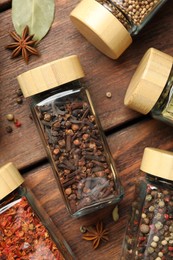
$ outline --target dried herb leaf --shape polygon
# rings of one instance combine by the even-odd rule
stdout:
[[[22,36],[22,32],[26,25],[28,25],[29,26],[30,34],[34,34],[34,38],[32,39],[39,41],[46,35],[50,28],[54,18],[55,4],[54,0],[13,0],[12,3],[12,19],[14,27],[18,35]]]

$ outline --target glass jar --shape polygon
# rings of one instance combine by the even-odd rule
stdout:
[[[8,163],[0,168],[0,259],[55,259],[60,260],[71,259],[75,259],[69,247],[53,223],[48,215],[44,210],[26,185],[22,183],[25,181],[13,163]]]
[[[125,96],[124,103],[127,106],[145,115],[145,114],[150,113],[152,117],[162,121],[171,125],[173,124],[173,99],[172,95],[173,89],[173,57],[153,48],[150,48],[145,54],[137,68],[131,80]]]
[[[50,63],[24,73],[17,78],[25,97],[32,95],[32,113],[41,136],[45,147],[66,206],[72,216],[78,217],[94,211],[107,205],[118,203],[123,195],[123,190],[117,175],[113,159],[110,153],[101,125],[97,116],[88,90],[82,85],[78,79],[85,76],[77,56],[73,55]]]
[[[173,173],[173,153],[159,149],[147,147],[145,148],[141,164],[139,177],[136,182],[134,200],[132,204],[130,219],[127,226],[123,247],[121,259],[128,260],[128,259],[139,260],[148,260],[152,259],[159,260],[166,260],[173,259]]]
[[[113,59],[117,59],[129,46],[132,42],[132,37],[138,34],[138,33],[143,27],[153,16],[167,0],[148,0],[144,1],[138,0],[133,1],[125,0],[82,0],[71,13],[70,16],[71,20],[76,27],[83,36],[97,48],[102,52],[109,57]]]

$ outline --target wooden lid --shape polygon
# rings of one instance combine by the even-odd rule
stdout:
[[[140,169],[144,172],[148,173],[154,176],[162,178],[173,181],[173,153],[171,152],[155,148],[146,147],[144,151],[144,152]]]
[[[10,163],[3,165],[5,166],[0,167],[0,200],[7,196],[9,194],[21,185],[24,181],[23,177],[21,175],[17,169],[14,165],[14,164],[10,162]]]
[[[82,0],[71,13],[70,16],[71,20],[82,35],[98,49],[102,52],[109,57],[113,59],[117,59],[127,48],[131,43],[132,39],[129,33],[126,29],[114,15],[103,6],[95,0]]]
[[[127,106],[143,114],[146,114],[151,111],[151,110],[156,103],[162,92],[167,82],[172,67],[173,61],[173,57],[153,48],[150,48],[145,54],[138,66],[131,80],[125,96],[124,103]]]
[[[64,84],[78,79],[84,77],[84,72],[82,68],[79,60],[77,56],[73,55],[71,56],[60,59],[54,61],[43,65],[36,68],[28,71],[18,76],[17,79],[24,96],[26,97],[31,96],[56,87]]]

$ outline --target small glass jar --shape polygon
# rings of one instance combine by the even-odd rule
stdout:
[[[122,255],[120,259],[125,260],[148,260],[152,259],[159,260],[165,259],[166,260],[173,259],[173,173],[173,153],[158,149],[146,147],[144,152],[140,169],[140,174],[137,180],[134,199],[132,205],[130,221],[128,223],[123,246]]]
[[[73,55],[50,63],[29,71],[18,76],[18,80],[25,97],[32,96],[32,107],[33,117],[39,130],[53,169],[66,206],[72,216],[78,217],[94,211],[107,205],[118,203],[123,195],[123,190],[117,175],[113,159],[110,152],[98,118],[96,115],[90,95],[87,89],[77,80],[85,76],[77,56]]]
[[[173,57],[151,47],[145,54],[137,68],[131,80],[125,96],[124,103],[127,106],[145,115],[146,114],[150,113],[152,117],[162,121],[171,125],[173,124],[173,99],[172,95],[173,91]]]
[[[48,215],[41,206],[29,188],[24,184],[24,180],[13,163],[8,163],[0,168],[0,259],[55,259],[60,260],[71,259],[75,259],[75,258],[66,242],[61,235],[53,223]]]
[[[75,8],[70,15],[71,20],[76,27],[83,36],[97,48],[102,52],[109,57],[113,59],[117,59],[129,46],[132,42],[132,38],[139,33],[139,32],[144,26],[153,16],[167,0],[148,0],[144,1],[110,0],[82,0]]]

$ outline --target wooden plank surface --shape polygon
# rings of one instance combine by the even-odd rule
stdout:
[[[52,171],[50,167],[46,165],[44,168],[30,172],[24,175],[27,183],[51,217],[56,225],[64,236],[68,243],[79,260],[87,259],[106,260],[119,260],[122,247],[122,243],[128,218],[129,217],[130,207],[133,199],[135,179],[138,177],[141,160],[144,148],[148,146],[156,147],[162,149],[173,150],[173,133],[172,128],[156,121],[152,120],[146,120],[146,121],[136,124],[109,136],[108,141],[111,151],[115,160],[117,169],[123,186],[125,191],[125,196],[119,205],[119,221],[115,223],[112,218],[112,211],[114,207],[109,207],[101,210],[96,213],[77,219],[73,219],[68,213],[65,207],[56,185]],[[80,231],[80,226],[91,225],[97,222],[98,219],[101,219],[105,225],[105,227],[109,229],[109,242],[101,245],[97,250],[93,250],[91,242],[86,241],[82,239],[82,235]]]
[[[70,13],[76,5],[78,1],[61,0],[56,2],[56,9],[54,22],[50,31],[44,39],[39,43],[38,48],[41,54],[40,58],[32,56],[28,65],[25,64],[21,57],[13,60],[10,57],[11,53],[3,47],[11,42],[9,31],[13,30],[11,18],[11,9],[4,11],[0,13],[0,94],[0,166],[12,160],[25,176],[26,182],[40,201],[64,236],[79,260],[87,259],[106,260],[112,259],[119,260],[124,233],[129,211],[133,196],[135,179],[137,178],[143,151],[146,146],[157,147],[173,151],[173,132],[171,127],[150,118],[149,116],[143,117],[139,114],[126,108],[123,104],[124,96],[128,85],[137,65],[145,52],[150,47],[154,47],[173,56],[173,1],[168,1],[162,9],[134,40],[133,44],[128,49],[118,61],[113,61],[102,54],[98,51],[80,35],[71,22],[69,18]],[[35,125],[30,116],[29,100],[23,99],[23,104],[16,104],[18,85],[16,76],[28,70],[51,61],[72,54],[78,54],[86,74],[84,81],[88,86],[95,106],[103,127],[107,134],[108,143],[116,163],[118,172],[125,190],[125,196],[119,206],[120,220],[116,223],[113,222],[111,214],[113,207],[102,210],[96,214],[92,214],[79,219],[74,219],[70,217],[63,203],[60,195],[49,164],[46,163],[46,154]],[[91,243],[83,240],[79,229],[81,225],[89,225],[95,223],[98,218],[102,219],[109,231],[109,242],[102,245],[97,251],[92,249]],[[13,113],[22,124],[21,128],[17,128],[6,120],[6,114]],[[11,125],[14,131],[10,134],[6,132],[6,125]],[[108,99],[106,95],[107,90],[112,93],[112,98]],[[0,0],[0,11],[3,4],[9,2]]]
[[[16,163],[19,168],[23,168],[29,165],[32,165],[45,158],[45,154],[34,124],[29,117],[30,111],[27,99],[22,105],[16,104],[16,91],[19,87],[16,78],[20,74],[32,68],[62,57],[73,54],[78,54],[86,74],[84,81],[88,86],[94,103],[102,124],[104,130],[110,130],[131,120],[140,116],[140,115],[128,109],[123,105],[123,101],[126,89],[138,63],[146,50],[151,46],[159,49],[169,54],[173,54],[173,47],[172,43],[173,27],[172,15],[173,11],[173,1],[169,1],[155,17],[143,30],[140,35],[136,38],[131,46],[123,55],[119,60],[115,61],[108,58],[95,49],[92,45],[85,40],[72,24],[69,18],[69,14],[76,5],[77,1],[61,1],[56,1],[56,9],[54,22],[50,31],[46,37],[39,43],[38,48],[41,54],[40,58],[32,56],[28,65],[25,64],[21,57],[14,59],[10,59],[11,52],[3,48],[12,41],[8,33],[13,29],[11,18],[11,10],[0,13],[1,28],[0,33],[0,76],[1,80],[0,91],[0,109],[1,113],[0,144],[3,148],[1,152],[0,164],[12,160]],[[4,116],[8,113],[14,113],[15,117],[23,124],[21,128],[14,128],[13,134],[7,134],[5,128],[8,123]],[[108,90],[113,94],[111,100],[105,96]]]

